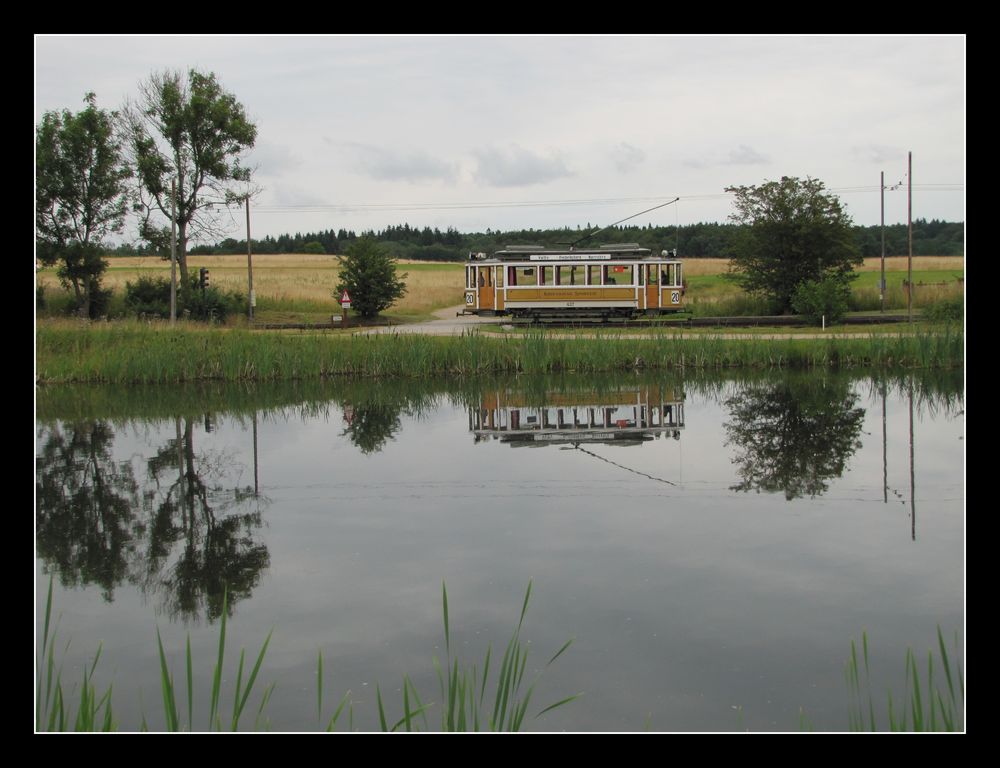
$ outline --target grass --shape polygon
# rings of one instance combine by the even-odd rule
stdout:
[[[964,682],[961,667],[956,664],[953,669],[940,627],[937,628],[939,659],[936,663],[932,652],[928,652],[925,685],[921,687],[920,673],[915,655],[909,647],[906,652],[904,692],[901,699],[895,700],[890,690],[887,694],[887,715],[883,721],[891,731],[962,731],[964,727]],[[871,685],[867,634],[862,633],[863,675],[855,641],[851,642],[851,654],[845,673],[850,694],[849,725],[852,731],[880,730]],[[946,688],[941,688],[942,675]]]
[[[464,376],[505,373],[552,373],[684,369],[861,367],[908,368],[961,367],[964,360],[964,332],[947,324],[940,333],[924,332],[891,336],[871,334],[864,338],[829,337],[810,339],[725,338],[719,335],[663,333],[634,338],[626,334],[572,339],[538,330],[495,337],[469,333],[462,336],[310,334],[274,335],[255,333],[242,329],[216,329],[190,324],[178,324],[46,322],[38,325],[36,337],[36,376],[39,383],[97,383],[132,384],[195,381],[288,381],[335,376],[384,377]]]

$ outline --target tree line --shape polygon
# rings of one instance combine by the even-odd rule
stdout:
[[[253,253],[282,254],[342,254],[358,239],[367,238],[378,242],[392,257],[439,261],[462,261],[472,251],[494,252],[510,244],[536,244],[551,248],[564,247],[597,228],[588,223],[585,227],[554,229],[488,230],[484,232],[462,233],[451,227],[445,229],[412,227],[408,224],[390,226],[380,230],[364,230],[359,233],[340,228],[251,239]],[[726,223],[698,223],[679,226],[622,226],[609,228],[579,246],[632,242],[655,251],[665,248],[676,248],[680,258],[732,258],[739,234],[747,225]],[[964,256],[964,222],[918,219],[913,222],[914,256]],[[881,256],[881,226],[851,226],[853,243],[862,257]],[[191,255],[233,255],[247,253],[246,240],[229,237],[214,244],[201,244],[190,249]],[[886,255],[905,255],[908,251],[908,233],[905,223],[885,226]],[[153,255],[161,252],[153,245],[123,244],[109,252],[118,255]]]

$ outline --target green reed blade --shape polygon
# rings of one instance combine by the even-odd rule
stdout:
[[[446,652],[450,658],[450,638],[449,621],[448,604],[446,586],[444,582],[442,582],[443,619],[444,623],[446,646]]]
[[[377,699],[377,703],[381,727],[383,732],[388,732],[388,728],[379,687],[377,683],[376,687]]]
[[[318,653],[317,676],[317,720],[321,722],[322,718],[323,678],[323,667],[322,650],[320,649]]]
[[[954,688],[947,651],[943,639],[943,635],[941,631],[940,625],[938,625],[937,630],[940,652],[944,671],[951,700],[954,704],[955,698]]]
[[[273,633],[273,627],[265,640],[256,660],[255,664],[247,681],[246,687],[241,698],[238,709],[234,714],[234,720],[233,729],[235,730],[240,716],[245,707],[247,701],[254,685],[271,638]],[[241,650],[240,670],[242,671],[243,654]]]
[[[161,680],[161,686],[167,730],[176,733],[179,729],[178,718],[176,710],[172,677],[169,672],[159,630],[157,627],[157,638],[160,662]]]
[[[242,676],[244,664],[245,649],[241,649],[234,693],[233,708],[233,713],[231,723],[231,730],[236,731],[237,713],[242,686]]]
[[[350,689],[345,694],[330,720],[326,729],[328,732],[333,731],[345,705],[348,701],[351,693]]]

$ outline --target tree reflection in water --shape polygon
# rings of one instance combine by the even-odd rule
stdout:
[[[860,437],[865,410],[857,406],[860,397],[853,392],[848,379],[838,377],[819,383],[799,378],[749,383],[735,395],[726,399],[725,404],[729,409],[729,420],[724,425],[728,445],[737,449],[735,462],[740,480],[731,490],[782,492],[788,500],[807,495],[813,498],[827,491],[829,480],[842,476],[849,458],[861,447]]]
[[[255,536],[262,524],[259,499],[251,488],[226,488],[219,482],[232,467],[231,456],[196,451],[191,417],[175,418],[176,435],[146,461],[148,484],[140,489],[132,463],[112,460],[113,431],[108,421],[86,420],[41,429],[43,440],[37,467],[37,550],[49,568],[57,569],[64,585],[99,584],[107,601],[113,600],[114,588],[125,582],[137,585],[145,595],[156,595],[161,608],[172,617],[197,620],[202,614],[211,622],[220,617],[226,588],[230,616],[237,601],[249,597],[270,561],[268,550]]]

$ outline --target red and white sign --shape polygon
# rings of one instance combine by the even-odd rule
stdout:
[[[340,301],[341,305],[345,308],[350,308],[351,304],[351,298],[347,290],[345,289],[342,294]]]

